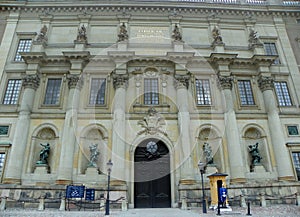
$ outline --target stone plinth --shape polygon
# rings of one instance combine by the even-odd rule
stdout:
[[[265,173],[266,171],[263,165],[255,165],[253,169],[253,172],[256,173]]]
[[[88,167],[85,172],[86,175],[89,176],[98,176],[99,174],[99,169],[95,167]]]
[[[48,174],[49,172],[49,166],[47,165],[41,165],[37,164],[35,170],[34,169],[34,174],[41,174],[39,175]]]

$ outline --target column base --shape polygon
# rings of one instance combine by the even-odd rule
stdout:
[[[295,177],[293,176],[286,176],[284,177],[279,177],[278,180],[281,181],[295,181]]]
[[[126,181],[118,180],[111,180],[110,183],[111,186],[121,186],[126,185]]]
[[[179,181],[179,184],[182,185],[192,185],[196,184],[196,181],[192,179],[183,179]]]
[[[72,181],[70,180],[56,180],[55,184],[58,185],[68,185],[72,184]]]
[[[246,178],[232,178],[234,179],[230,179],[230,183],[234,184],[235,183],[246,183]]]
[[[3,180],[3,184],[16,184],[20,185],[21,183],[21,179],[9,178],[4,178]]]

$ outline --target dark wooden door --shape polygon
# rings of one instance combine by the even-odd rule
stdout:
[[[143,142],[136,148],[135,153],[135,170],[134,174],[135,178],[134,189],[134,194],[135,208],[166,208],[171,206],[171,202],[170,173],[170,158],[168,149],[162,141],[153,139],[148,139]]]

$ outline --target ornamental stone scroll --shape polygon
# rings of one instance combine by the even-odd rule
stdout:
[[[39,87],[40,82],[40,78],[38,74],[33,74],[29,75],[25,75],[22,79],[24,88],[25,87],[26,88],[31,88],[35,90]]]
[[[69,89],[74,88],[76,88],[81,89],[83,85],[83,80],[82,76],[78,75],[69,75],[71,74],[67,75],[68,85]]]
[[[232,76],[224,76],[218,75],[218,78],[217,79],[219,88],[224,89],[222,90],[226,89],[230,89],[231,91],[232,87],[232,84],[233,80]]]
[[[271,77],[264,76],[260,76],[258,80],[258,83],[259,87],[262,91],[263,93],[266,90],[273,90],[274,86],[274,79]]]
[[[190,75],[176,75],[175,77],[174,84],[176,89],[184,88],[188,89],[189,85],[190,77]]]
[[[113,85],[115,89],[120,88],[127,88],[128,84],[128,75],[113,75]]]

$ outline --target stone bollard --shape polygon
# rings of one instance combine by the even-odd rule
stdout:
[[[261,193],[260,196],[260,206],[262,207],[266,207],[266,202],[264,193]]]
[[[244,208],[247,207],[247,206],[244,195],[240,195],[240,206]]]
[[[299,206],[300,206],[300,193],[297,192],[296,195],[296,205]]]
[[[125,197],[122,201],[122,211],[127,211],[128,210],[127,207],[127,201]]]
[[[63,198],[62,196],[60,205],[59,210],[61,211],[65,211],[66,209],[66,200],[64,196]]]
[[[187,203],[186,198],[183,198],[182,201],[181,209],[183,210],[187,210]]]
[[[41,198],[40,196],[38,209],[40,211],[43,211],[45,208],[45,198],[43,195]]]
[[[100,201],[100,211],[104,211],[105,207],[105,202],[104,198],[101,198]]]
[[[0,206],[0,211],[2,211],[6,209],[6,203],[7,197],[2,197],[2,198]]]

